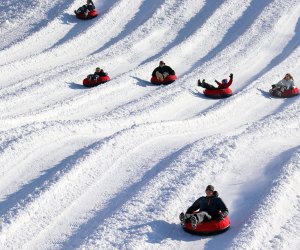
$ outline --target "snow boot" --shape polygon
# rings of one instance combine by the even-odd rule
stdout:
[[[185,216],[183,212],[179,215],[179,216],[181,223],[182,227],[185,223]]]
[[[191,224],[193,228],[196,228],[198,223],[197,217],[194,215],[192,215],[191,218]]]

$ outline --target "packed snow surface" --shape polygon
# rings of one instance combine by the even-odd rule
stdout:
[[[292,73],[296,85],[300,86],[300,0],[294,0],[117,0],[94,0],[99,17],[87,21],[77,20],[73,13],[85,1],[45,0],[1,0],[0,11],[0,249],[216,249],[275,249],[300,250],[300,134],[300,97],[284,99],[271,98],[268,92],[271,85],[279,81],[287,73]],[[210,237],[193,236],[183,231],[179,223],[178,213],[186,210],[198,197],[205,195],[204,190],[208,184],[213,184],[230,210],[231,228],[225,233]],[[199,78],[211,83],[228,77],[231,72],[235,77],[231,87],[235,95],[229,98],[219,100],[206,98],[196,83]],[[157,86],[150,83],[151,73],[162,59],[176,71],[179,80],[168,86]],[[98,66],[109,73],[112,81],[94,88],[84,88],[81,81]]]

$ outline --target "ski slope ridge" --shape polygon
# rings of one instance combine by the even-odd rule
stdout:
[[[202,0],[94,0],[97,10],[100,14],[97,18],[86,21],[77,20],[73,13],[84,1],[41,0],[5,1],[0,2],[0,59],[0,249],[7,249],[276,249],[299,250],[300,240],[296,236],[300,229],[300,218],[298,214],[300,206],[300,139],[299,98],[281,99],[270,98],[268,89],[288,72],[292,74],[298,87],[300,76],[300,3],[296,0],[275,0],[271,1],[249,0],[206,1]],[[208,237],[193,236],[183,231],[179,223],[178,214],[186,209],[201,195],[208,184],[213,184],[230,210],[231,228],[224,234]],[[220,100],[209,99],[203,96],[201,88],[197,87],[197,80],[205,78],[208,83],[228,77],[231,72],[234,76],[232,97]],[[179,79],[167,86],[156,86],[149,83],[152,71],[161,59],[174,68]],[[112,81],[88,90],[82,86],[82,80],[98,66],[103,67],[110,75]]]

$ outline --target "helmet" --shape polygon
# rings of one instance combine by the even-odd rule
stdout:
[[[99,67],[97,67],[96,70],[101,70],[101,68]]]
[[[223,79],[222,82],[224,84],[228,83],[227,82],[227,79]]]

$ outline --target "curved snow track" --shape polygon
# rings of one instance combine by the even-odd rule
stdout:
[[[95,20],[81,21],[74,17],[73,10],[82,5],[82,1],[44,1],[25,0],[21,1],[1,1],[0,33],[0,46],[0,249],[290,249],[299,249],[300,241],[295,235],[300,231],[300,137],[300,98],[274,99],[269,97],[268,92],[270,85],[282,78],[289,71],[300,86],[300,2],[296,0],[276,0],[272,1],[250,0],[205,1],[201,0],[94,0],[100,14]],[[232,226],[227,233],[214,237],[195,237],[184,232],[179,224],[178,215],[200,196],[207,184],[213,184],[229,207]],[[234,75],[233,96],[223,100],[206,99],[196,84],[199,78],[205,78],[209,82],[227,77],[232,71]],[[157,66],[159,60],[163,60],[175,69],[179,79],[169,86],[153,86],[149,82],[153,68]],[[86,75],[92,72],[96,66],[103,67],[111,76],[111,82],[86,90],[81,84]]]

